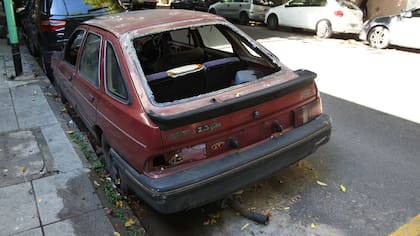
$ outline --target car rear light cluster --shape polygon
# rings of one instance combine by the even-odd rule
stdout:
[[[294,110],[293,109],[294,119],[294,127],[298,127],[312,120],[318,116],[322,113],[322,107],[321,100],[322,99],[318,98],[317,99]]]
[[[41,20],[40,23],[40,29],[42,32],[57,31],[65,28],[66,22],[65,20]]]
[[[200,144],[192,147],[186,148],[181,149],[173,152],[168,153],[164,155],[166,163],[169,165],[177,165],[182,163],[195,161],[200,160],[206,158],[206,145],[204,144]]]
[[[339,17],[343,17],[344,16],[344,12],[341,10],[337,10],[334,12],[335,16]]]

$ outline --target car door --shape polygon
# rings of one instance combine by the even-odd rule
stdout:
[[[420,49],[420,8],[407,13],[402,13],[401,17],[400,17],[399,21],[395,21],[395,23],[391,29],[391,43],[401,46],[415,48]]]
[[[278,15],[280,24],[284,26],[294,27],[298,27],[298,23],[300,19],[302,16],[302,8],[304,7],[305,1],[306,0],[292,0],[285,4],[284,4],[282,8],[280,8],[280,11]]]
[[[59,61],[58,65],[55,66],[59,69],[53,71],[57,85],[64,96],[73,108],[77,106],[75,98],[75,94],[73,92],[73,88],[72,81],[76,74],[76,67],[78,59],[80,52],[80,47],[82,43],[85,34],[85,30],[79,29],[73,33],[64,50],[63,55],[63,59]]]
[[[233,1],[234,0],[222,0],[217,6],[216,12],[217,14],[227,18],[230,18],[231,16],[231,5]]]
[[[79,67],[72,81],[73,89],[76,102],[76,109],[85,123],[87,127],[91,129],[96,122],[96,107],[99,101],[100,85],[101,68],[102,62],[101,64],[102,41],[101,35],[95,32],[91,31],[86,34],[80,54]]]

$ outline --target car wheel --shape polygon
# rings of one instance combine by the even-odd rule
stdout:
[[[101,144],[104,158],[105,166],[105,167],[114,183],[118,182],[119,187],[123,192],[127,193],[131,192],[130,191],[129,187],[124,178],[120,175],[120,171],[115,162],[110,154],[111,147],[108,142],[104,134],[102,134],[101,139]]]
[[[382,26],[376,26],[369,32],[368,37],[368,41],[371,47],[381,49],[383,49],[389,46],[389,30],[386,28]]]
[[[272,14],[268,17],[267,22],[267,27],[269,30],[273,30],[277,29],[278,25],[278,19],[276,15]]]
[[[213,8],[209,10],[209,12],[216,15],[216,10]]]
[[[247,25],[249,21],[249,18],[247,13],[243,12],[241,13],[240,14],[239,19],[239,23],[242,25]]]
[[[42,55],[40,56],[41,64],[42,68],[45,74],[49,79],[51,82],[55,82],[54,81],[52,74],[52,71],[50,65],[48,65],[44,56]]]
[[[32,56],[37,57],[39,55],[38,51],[35,46],[34,42],[27,37],[25,37],[25,42],[27,46],[29,52]]]
[[[58,82],[54,81],[54,85],[57,95],[57,96],[63,104],[66,104],[67,103],[67,99],[64,96],[61,89],[57,83]]]
[[[323,21],[318,22],[316,29],[316,35],[321,38],[327,38],[331,37],[332,33],[332,28],[330,22],[326,20],[321,20]]]

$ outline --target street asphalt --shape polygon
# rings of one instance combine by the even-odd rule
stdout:
[[[20,47],[24,74],[13,79],[14,73],[14,68],[11,49],[5,39],[0,39],[0,183],[0,235],[29,235],[33,236],[52,235],[114,235],[115,230],[106,214],[104,207],[101,203],[89,178],[89,169],[79,157],[61,124],[51,109],[46,97],[39,84],[49,84],[48,79],[44,76],[36,62],[29,54],[24,46]]]

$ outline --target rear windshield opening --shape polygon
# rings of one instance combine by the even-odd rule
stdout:
[[[253,47],[226,26],[218,25],[210,25],[169,31],[134,39],[134,46],[155,101],[159,103],[163,103],[192,97],[228,88],[232,86],[257,80],[280,69],[275,65],[261,52]]]

